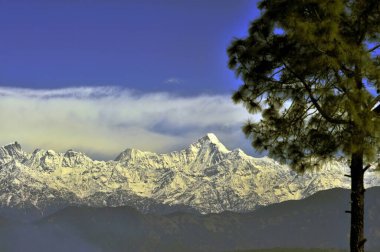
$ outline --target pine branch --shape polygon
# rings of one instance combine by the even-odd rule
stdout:
[[[370,164],[368,165],[363,169],[363,173],[364,173],[372,166]]]
[[[366,52],[370,53],[374,51],[379,48],[380,48],[380,44],[379,44],[375,46]]]
[[[335,124],[350,124],[351,122],[341,119],[339,119],[332,117],[325,112],[320,105],[317,100],[314,96],[310,87],[305,81],[303,78],[302,78],[296,73],[291,69],[288,67],[286,63],[284,63],[285,67],[302,83],[307,92],[309,96],[311,101],[315,107],[324,119],[329,122]]]

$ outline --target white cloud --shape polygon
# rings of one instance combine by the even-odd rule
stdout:
[[[229,148],[245,147],[249,145],[240,129],[244,121],[251,117],[241,106],[234,105],[228,95],[202,95],[194,97],[182,97],[164,93],[137,94],[129,90],[112,87],[87,87],[47,90],[40,90],[7,88],[3,87],[0,91],[0,145],[18,140],[28,152],[36,148],[53,149],[61,152],[70,149],[76,149],[88,153],[94,157],[107,159],[114,158],[120,151],[130,147],[162,153],[173,150],[183,148],[208,132],[214,132]]]
[[[173,77],[166,79],[164,82],[164,83],[169,84],[179,84],[183,83],[183,80],[180,79],[175,77]]]

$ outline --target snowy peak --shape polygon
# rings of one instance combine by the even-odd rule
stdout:
[[[211,133],[207,133],[202,139],[205,139],[211,142],[212,143],[217,144],[221,144],[221,143],[218,138],[217,138],[215,134]]]
[[[15,151],[17,152],[21,152],[22,150],[21,146],[16,140],[16,142],[9,144],[3,147],[8,150],[10,154]]]
[[[41,170],[45,172],[51,172],[53,171],[61,165],[61,155],[52,150],[50,150],[36,149],[31,155],[29,159],[24,162],[24,165],[37,170]]]
[[[228,153],[229,151],[219,140],[216,136],[216,135],[212,133],[209,133],[204,136],[205,137],[200,138],[197,142],[193,143],[190,147],[195,147],[203,149],[207,148],[211,148],[217,151],[224,153]]]
[[[218,139],[213,133],[209,133],[192,144],[184,151],[186,154],[186,159],[191,166],[191,171],[196,173],[205,169],[209,166],[216,165],[222,161],[227,159],[230,152]]]
[[[128,160],[135,161],[139,158],[140,158],[145,155],[145,152],[141,151],[137,149],[131,148],[127,148],[127,149],[118,155],[115,159],[115,161],[119,161]]]
[[[2,147],[0,147],[0,164],[9,162],[10,161],[13,159],[20,161],[21,161],[26,158],[26,155],[22,149],[21,146],[18,142],[13,142],[15,143],[12,143]]]
[[[206,135],[198,140],[198,142],[205,144],[212,144],[218,146],[223,146],[225,149],[225,147],[220,141],[215,134],[211,133],[207,133]]]
[[[64,167],[78,167],[76,166],[82,167],[87,166],[85,165],[92,162],[92,160],[90,158],[83,153],[71,150],[69,150],[65,152],[63,156],[62,165]]]

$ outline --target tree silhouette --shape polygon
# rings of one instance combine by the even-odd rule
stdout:
[[[377,101],[375,97],[380,88],[380,9],[378,0],[292,0],[265,0],[258,3],[262,15],[250,25],[248,36],[243,39],[235,39],[228,49],[229,66],[244,82],[233,95],[233,100],[237,103],[242,103],[250,113],[261,113],[262,119],[258,122],[248,121],[243,127],[244,134],[252,140],[253,147],[261,151],[267,150],[269,155],[287,163],[297,171],[303,172],[309,169],[318,169],[320,163],[340,155],[345,156],[350,159],[351,195],[351,220],[350,246],[351,252],[364,252],[364,191],[364,173],[376,159],[380,142],[380,118],[374,107]]]

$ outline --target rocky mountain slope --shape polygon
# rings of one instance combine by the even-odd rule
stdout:
[[[339,187],[348,189],[351,181],[343,175],[349,172],[346,162],[335,161],[321,166],[320,171],[300,175],[269,158],[256,158],[246,155],[241,149],[229,150],[212,134],[207,134],[184,150],[163,154],[159,154],[132,149],[127,149],[111,161],[94,161],[83,153],[70,150],[64,153],[57,153],[52,150],[37,149],[32,154],[24,152],[17,142],[0,148],[0,201],[2,205],[16,207],[36,207],[42,209],[48,206],[83,205],[90,206],[133,206],[144,212],[159,212],[167,206],[185,210],[194,209],[202,213],[216,213],[228,210],[242,212],[253,210],[257,207],[288,200],[305,198],[320,190]],[[380,175],[371,170],[366,176],[366,187],[380,185]]]

